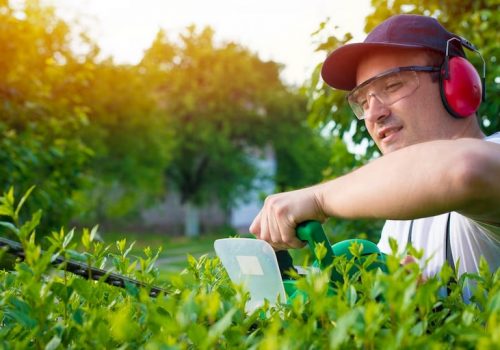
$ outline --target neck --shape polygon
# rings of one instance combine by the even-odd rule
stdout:
[[[485,135],[480,128],[476,115],[468,117],[466,120],[457,120],[457,126],[458,126],[453,134],[453,139],[464,138],[476,138],[481,139],[485,137]]]

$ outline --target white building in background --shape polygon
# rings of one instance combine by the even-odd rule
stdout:
[[[228,212],[224,210],[215,202],[210,203],[200,208],[199,209],[200,228],[202,232],[216,232],[218,228],[230,226],[240,233],[248,233],[248,229],[254,218],[258,213],[266,196],[275,192],[275,184],[273,179],[277,169],[277,164],[272,147],[267,147],[263,154],[256,151],[248,154],[259,169],[260,178],[255,180],[254,185],[255,190],[246,196],[246,201],[240,201]],[[183,234],[184,230],[184,218],[186,214],[186,208],[181,205],[179,195],[173,192],[169,192],[165,199],[160,203],[153,207],[143,210],[141,214],[141,225],[145,231],[152,231],[177,235]]]

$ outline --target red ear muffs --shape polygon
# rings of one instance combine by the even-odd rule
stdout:
[[[465,118],[475,113],[478,109],[482,100],[482,84],[480,76],[472,64],[464,58],[456,56],[445,60],[441,68],[440,79],[440,84],[441,96],[444,106],[451,115],[457,118]]]

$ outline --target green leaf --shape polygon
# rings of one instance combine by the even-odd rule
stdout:
[[[333,330],[330,335],[330,345],[329,343],[330,348],[335,349],[339,347],[350,340],[349,334],[349,330],[353,327],[356,322],[358,315],[357,310],[352,310],[341,316],[336,323],[336,327]]]
[[[83,325],[84,321],[84,313],[81,308],[77,308],[74,313],[73,312],[72,318],[77,324],[82,325]]]
[[[31,314],[31,306],[26,302],[15,297],[9,298],[9,302],[14,308],[9,308],[4,312],[7,316],[11,317],[21,324],[22,326],[30,329],[35,327],[37,325],[37,321],[31,317],[30,312]]]
[[[140,290],[135,284],[127,282],[125,282],[125,289],[129,295],[133,296],[134,297],[138,297],[139,295]]]
[[[3,216],[7,216],[13,218],[14,216],[14,214],[11,208],[10,208],[4,204],[0,206],[0,215]]]
[[[55,336],[54,335],[50,341],[49,341],[45,347],[45,350],[54,350],[58,348],[61,343],[61,338],[56,335]]]
[[[7,203],[12,209],[14,206],[14,188],[12,187],[10,187],[5,197],[6,201],[6,205]]]
[[[195,346],[200,346],[200,348],[202,344],[207,341],[208,332],[207,329],[204,325],[193,323],[188,328],[187,333],[188,337],[192,340]]]
[[[350,254],[351,252],[352,256],[358,259],[359,259],[363,250],[363,244],[356,241],[355,241],[348,247]]]
[[[9,191],[3,195],[0,199],[0,203],[2,203],[2,205],[0,205],[0,215],[4,215],[9,217],[13,219],[15,218],[14,209],[13,189],[14,188],[10,187]]]
[[[72,280],[71,285],[74,289],[75,292],[78,293],[79,299],[84,299],[82,300],[91,302],[92,301],[94,296],[93,293],[93,289],[97,287],[92,283],[88,281],[81,278],[76,278]]]
[[[95,241],[93,240],[98,239],[100,241],[102,241],[102,239],[99,234],[98,231],[99,225],[96,225],[91,229],[90,234],[90,241]]]
[[[123,239],[116,242],[117,247],[120,253],[123,254],[124,251],[126,246],[126,238]]]
[[[62,245],[62,248],[65,249],[67,248],[73,238],[75,229],[73,228],[68,232],[64,238]]]
[[[398,245],[397,240],[392,237],[389,237],[389,244],[391,251],[391,253],[392,255],[396,255],[398,251]]]
[[[127,256],[133,248],[133,246],[134,246],[136,242],[134,242],[136,241],[132,242],[125,252],[122,253],[123,258],[124,257],[128,257]]]
[[[327,251],[325,245],[324,247],[324,242],[322,242],[318,244],[315,244],[314,248],[314,252],[316,257],[318,261],[322,261],[325,256]]]
[[[30,195],[33,190],[34,190],[36,186],[34,185],[30,187],[23,196],[18,204],[18,205],[15,211],[14,215],[16,219],[17,220],[19,213],[24,204]]]
[[[465,310],[463,314],[462,315],[462,322],[465,326],[469,326],[473,323],[475,318],[474,313],[470,310]]]
[[[72,259],[81,262],[87,262],[88,255],[86,253],[82,253],[71,249],[68,249],[66,252],[69,256]]]
[[[347,300],[350,307],[354,307],[355,304],[357,300],[357,295],[356,288],[353,286],[355,285],[350,285],[347,292]]]
[[[236,312],[237,310],[238,309],[234,308],[230,310],[224,315],[224,316],[211,327],[208,334],[209,338],[214,339],[220,337],[225,330],[231,325],[233,316]]]
[[[90,248],[90,244],[91,240],[89,231],[86,227],[85,229],[84,227],[81,239],[82,244],[86,250],[89,250]]]
[[[20,239],[24,239],[28,237],[29,235],[33,233],[34,229],[39,225],[42,215],[42,211],[38,210],[32,215],[31,220],[30,220],[26,222],[20,227],[19,231],[19,235]]]
[[[496,313],[500,312],[500,292],[498,292],[496,293],[490,297],[490,299],[487,305],[487,308],[488,312],[492,313]]]
[[[52,289],[55,294],[65,303],[67,303],[71,297],[73,293],[73,288],[61,283],[57,282],[52,284]]]
[[[190,254],[187,254],[187,262],[190,267],[195,268],[197,265],[197,261],[195,257]]]
[[[19,229],[13,224],[9,222],[0,221],[0,226],[6,227],[7,228],[17,235],[19,235]]]

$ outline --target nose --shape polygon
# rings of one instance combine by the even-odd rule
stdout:
[[[369,107],[365,112],[365,121],[374,123],[380,121],[386,117],[390,114],[390,109],[382,102],[380,100],[375,94],[369,94],[368,99],[369,99],[368,103]]]

